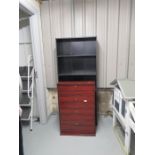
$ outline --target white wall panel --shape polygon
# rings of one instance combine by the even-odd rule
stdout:
[[[130,49],[129,53],[130,51],[129,58],[129,64],[128,68],[129,66],[128,74],[128,78],[132,80],[136,79],[135,78],[135,5],[134,0],[132,0],[132,5],[131,20],[131,25],[130,40]]]
[[[27,66],[27,61],[28,55],[32,55],[32,47],[30,33],[30,29],[29,25],[28,25],[20,29],[19,30],[19,66]]]
[[[130,26],[130,14],[131,0],[120,0],[120,5],[119,22],[119,32],[118,43],[118,47],[117,68],[117,78],[121,79],[126,78],[127,78],[128,64],[129,48]]]
[[[74,19],[75,33],[75,37],[79,37],[84,35],[84,31],[86,31],[82,29],[85,28],[83,26],[84,22],[83,24],[84,18],[83,20],[84,16],[84,5],[82,5],[84,2],[84,0],[74,0],[74,17],[73,21]]]
[[[85,0],[85,6],[84,4],[85,8],[85,27],[86,25],[85,30],[86,36],[92,36],[96,35],[96,0]]]
[[[62,1],[60,0],[50,0],[49,3],[50,9],[49,7],[50,11],[50,17],[51,21],[50,19],[51,33],[51,38],[52,54],[52,59],[51,57],[53,64],[52,62],[52,66],[51,71],[53,75],[52,75],[54,80],[52,84],[53,86],[51,87],[56,87],[57,81],[57,68],[56,51],[56,40],[54,39],[59,38],[63,36],[63,22],[62,18],[63,20],[62,13]]]
[[[62,7],[61,0],[50,0],[49,2],[50,12],[51,22],[50,20],[51,24],[51,30],[52,38],[57,37],[55,38],[63,36],[62,31],[63,33],[63,24],[62,26],[63,22],[62,11]]]
[[[57,79],[57,74],[56,49],[55,38],[62,37],[66,37],[93,36],[97,36],[97,64],[98,78],[97,82],[98,87],[108,87],[110,82],[115,78],[120,78],[133,77],[134,71],[134,27],[133,16],[131,19],[131,15],[134,14],[133,9],[131,9],[131,0],[49,0],[42,3],[41,5],[45,5],[47,3],[45,7],[42,7],[41,11],[42,15],[45,11],[49,12],[49,17],[43,16],[48,19],[41,20],[47,23],[42,26],[44,39],[45,43],[48,39],[48,43],[44,44],[45,48],[48,49],[46,54],[45,61],[48,65],[49,63],[51,68],[46,69],[46,76],[49,76],[49,81],[46,87],[56,87]],[[47,22],[47,20],[50,20],[50,23]]]
[[[62,0],[61,4],[62,8],[61,12],[62,20],[62,24],[63,28],[62,35],[65,37],[71,37],[72,35],[72,9],[73,5],[72,2],[74,1],[70,0]]]
[[[116,78],[117,72],[117,49],[118,37],[118,33],[119,13],[119,0],[109,0],[108,7],[108,28],[107,49],[107,79],[107,86],[109,86],[110,82]]]
[[[52,53],[51,38],[51,34],[50,19],[49,6],[49,2],[42,2],[41,9],[41,16],[42,26],[41,24],[42,28],[43,44],[44,53],[44,57],[46,61],[45,62],[44,60],[45,64],[46,80],[47,86],[50,87],[54,86],[54,81],[56,80],[52,77],[54,77],[52,74],[54,62],[53,63],[52,55],[53,51]]]
[[[24,45],[20,45],[19,43],[19,66],[25,66],[26,64],[26,58],[24,50],[25,51]]]
[[[30,30],[30,29],[29,25],[28,25],[24,27],[19,30],[19,43],[31,43]]]
[[[105,87],[106,83],[106,64],[107,48],[107,21],[108,1],[106,0],[97,0],[97,74],[97,86],[100,87]]]

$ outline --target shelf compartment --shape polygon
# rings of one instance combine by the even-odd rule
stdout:
[[[19,72],[20,76],[28,76],[28,66],[22,66],[24,67],[19,67]],[[31,66],[30,69],[30,75],[33,68],[33,66]]]
[[[94,73],[96,70],[96,60],[95,62],[96,58],[94,57],[88,57],[90,58],[85,57],[84,58],[68,59],[69,58],[62,59],[59,61],[58,62],[58,71],[59,75],[67,73],[65,74],[73,74],[73,73],[77,74],[81,75],[79,74],[86,73],[82,75],[89,74],[90,74],[91,71],[94,75],[93,71]]]
[[[57,39],[57,54],[60,55],[92,55],[97,53],[95,53],[96,51],[96,37],[91,37],[93,38],[81,38],[77,39],[79,38],[63,39]]]
[[[30,97],[29,99],[28,94],[24,93],[23,92],[20,104],[21,106],[25,106],[28,105],[26,106],[30,105]]]
[[[31,107],[22,107],[22,113],[21,120],[29,120],[30,118],[31,111]]]
[[[28,80],[29,79],[25,78],[23,80],[22,78],[23,90],[28,90]],[[31,86],[32,81],[32,77],[31,79],[30,77],[29,86]]]

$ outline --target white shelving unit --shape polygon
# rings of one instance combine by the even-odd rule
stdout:
[[[28,65],[23,67],[20,67],[19,70],[22,82],[23,88],[21,91],[22,93],[22,97],[20,103],[20,107],[22,108],[22,112],[21,119],[23,121],[30,121],[30,130],[32,131],[33,115],[33,106],[34,90],[34,67],[30,65],[33,60],[31,55],[29,55],[28,58]]]
[[[114,86],[114,90],[113,109],[113,124],[114,130],[119,140],[119,141],[126,153],[128,155],[131,153],[131,132],[135,133],[135,81],[134,81],[126,79],[124,80],[115,80],[110,83]],[[119,126],[121,127],[118,127]]]

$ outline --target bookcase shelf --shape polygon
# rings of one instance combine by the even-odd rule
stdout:
[[[58,58],[72,58],[83,57],[81,58],[86,57],[96,57],[96,55],[58,55]]]
[[[67,79],[73,81],[82,80],[80,81],[85,81],[86,79],[96,81],[96,37],[87,37],[85,38],[64,38],[56,39],[57,47],[57,52],[58,72],[58,77],[59,81],[67,81]]]

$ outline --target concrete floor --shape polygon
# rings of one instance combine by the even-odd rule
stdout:
[[[59,120],[57,115],[52,115],[49,120],[47,124],[43,125],[40,124],[36,122],[33,125],[33,130],[34,131],[30,132],[28,127],[23,127],[24,152],[24,155],[124,155],[124,154],[113,132],[112,125],[112,118],[110,117],[106,117],[100,116],[99,121],[97,129],[96,136],[60,136],[59,129]]]

